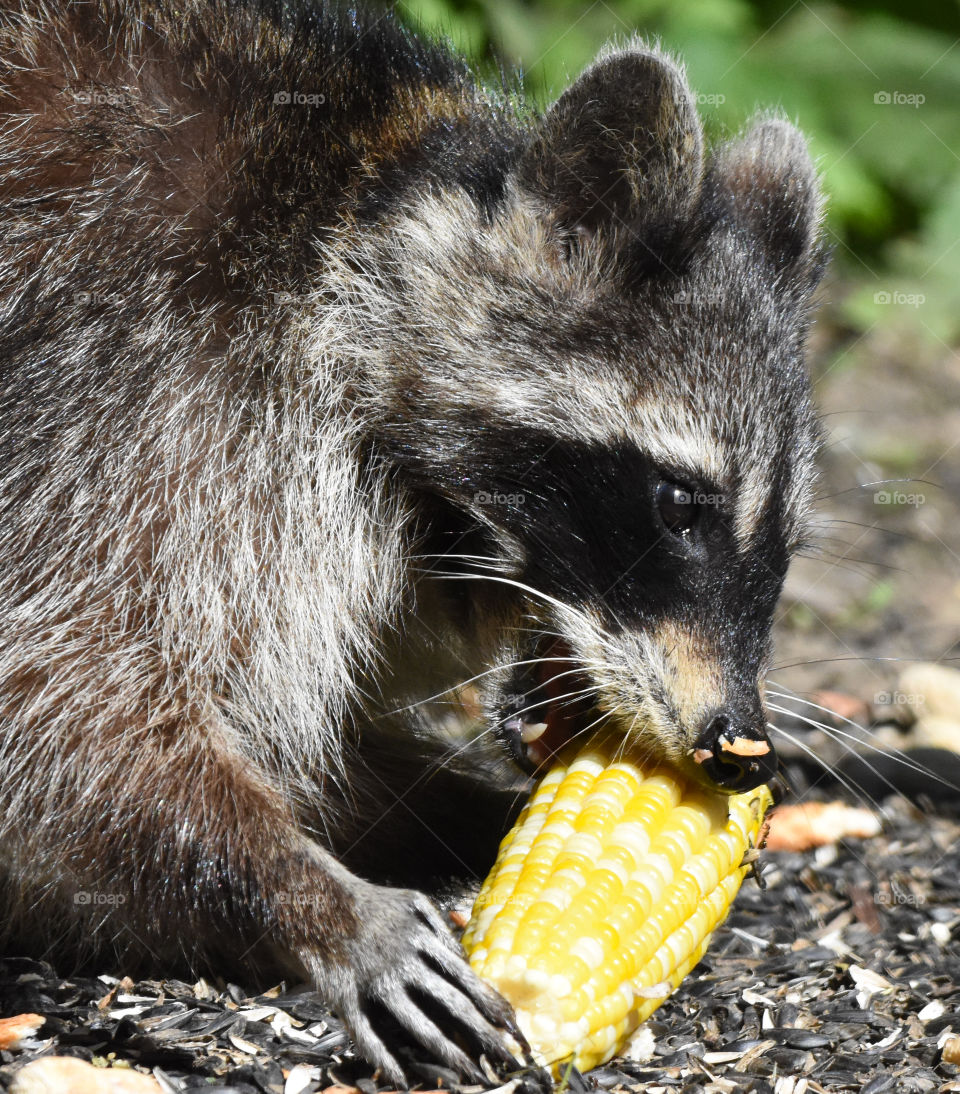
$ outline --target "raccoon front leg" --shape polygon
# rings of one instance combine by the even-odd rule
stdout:
[[[70,760],[74,777],[56,792],[56,807],[22,827],[31,834],[26,852],[46,877],[36,879],[47,891],[52,876],[82,935],[98,932],[127,950],[151,952],[157,964],[182,958],[184,944],[204,963],[266,959],[273,971],[309,975],[322,995],[342,1017],[363,1055],[399,1087],[406,1081],[396,1049],[419,1044],[431,1059],[477,1081],[483,1078],[475,1062],[451,1037],[462,1030],[476,1059],[482,1051],[498,1063],[516,1066],[498,1029],[512,1028],[512,1013],[503,999],[475,977],[436,911],[421,893],[377,886],[359,879],[299,830],[281,796],[249,760],[232,752],[221,736],[203,737],[197,725],[171,725],[150,734],[124,728],[119,742],[77,743]],[[101,894],[106,900],[77,900],[77,892]]]
[[[406,1079],[391,1042],[424,1047],[433,1058],[476,1082],[486,1083],[486,1077],[469,1056],[450,1037],[456,1027],[477,1058],[483,1052],[494,1062],[513,1070],[519,1066],[506,1047],[500,1030],[508,1030],[519,1043],[524,1043],[508,1003],[475,976],[432,903],[420,892],[372,885],[351,876],[344,888],[352,897],[357,913],[354,928],[342,934],[337,947],[321,949],[304,937],[297,953],[307,970],[345,1022],[362,1053],[395,1084],[403,1088]],[[398,1038],[387,1032],[389,1026],[405,1031]]]
[[[453,1027],[460,1029],[478,1056],[482,1051],[495,1062],[515,1069],[518,1065],[505,1046],[500,1029],[507,1029],[520,1039],[511,1009],[505,1000],[475,976],[433,905],[422,893],[379,886],[362,881],[341,867],[337,882],[350,899],[354,915],[350,930],[343,932],[335,945],[320,947],[309,933],[302,933],[296,954],[316,984],[345,1022],[363,1055],[399,1087],[406,1083],[404,1071],[395,1054],[396,1024],[409,1036],[399,1036],[399,1043],[419,1044],[436,1060],[479,1083],[487,1080],[474,1062],[450,1037]],[[337,872],[335,859],[321,867],[332,880]]]

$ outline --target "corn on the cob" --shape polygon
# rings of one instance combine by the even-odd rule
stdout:
[[[700,791],[674,772],[620,757],[613,746],[596,741],[570,759],[559,761],[540,782],[511,833],[503,840],[496,862],[476,902],[463,940],[473,968],[512,1002],[538,1063],[558,1073],[569,1060],[584,1071],[610,1059],[700,959],[717,924],[723,919],[747,871],[744,854],[753,846],[771,797],[767,786],[731,797]]]

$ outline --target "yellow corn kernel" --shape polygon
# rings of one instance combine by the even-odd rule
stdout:
[[[496,862],[477,899],[463,941],[474,970],[510,1000],[538,1062],[558,1075],[568,1062],[585,1071],[610,1059],[699,961],[717,924],[724,918],[745,874],[744,855],[754,845],[771,796],[767,786],[735,796],[709,794],[674,772],[623,756],[619,744],[597,740],[579,752],[560,759],[538,785],[512,831],[502,842]]]

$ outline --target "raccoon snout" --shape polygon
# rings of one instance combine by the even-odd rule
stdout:
[[[755,725],[740,721],[727,711],[719,711],[708,717],[703,731],[694,745],[693,758],[701,767],[704,774],[719,787],[732,792],[747,791],[772,779],[776,775],[777,759],[775,751],[765,732]]]

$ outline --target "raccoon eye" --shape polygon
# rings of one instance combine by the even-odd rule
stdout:
[[[655,498],[658,511],[663,523],[671,533],[681,536],[689,533],[696,525],[699,513],[699,506],[694,500],[692,492],[673,483],[663,481],[657,486]]]

